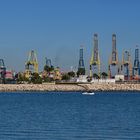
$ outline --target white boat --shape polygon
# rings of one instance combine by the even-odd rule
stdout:
[[[81,94],[86,95],[94,95],[96,93],[92,92],[84,92]]]

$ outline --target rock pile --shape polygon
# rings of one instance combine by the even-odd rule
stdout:
[[[1,93],[3,91],[7,92],[10,91],[89,91],[87,90],[96,91],[140,91],[140,84],[122,84],[106,83],[95,83],[93,84],[77,84],[79,85],[75,84],[0,84],[0,89]]]
[[[106,83],[95,83],[93,84],[86,84],[84,85],[87,90],[100,91],[140,91],[140,84],[122,84],[108,83],[110,84]]]
[[[0,84],[0,91],[80,91],[85,89],[81,87],[76,85],[71,85],[63,84],[59,85],[51,84]]]

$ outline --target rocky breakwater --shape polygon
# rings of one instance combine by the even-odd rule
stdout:
[[[94,83],[90,84],[81,84],[79,85],[83,87],[87,90],[92,91],[140,91],[140,84],[122,84],[108,83]]]
[[[1,92],[20,91],[140,91],[140,84],[123,84],[107,83],[94,83],[90,84],[59,84],[0,84],[0,90]]]
[[[1,92],[5,91],[3,92],[14,91],[83,91],[84,89],[84,88],[75,84],[71,85],[73,84],[67,85],[69,84],[59,84],[61,85],[53,84],[0,84],[0,90]]]

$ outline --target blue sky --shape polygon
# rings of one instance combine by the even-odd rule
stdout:
[[[140,0],[2,0],[0,2],[0,58],[4,59],[7,67],[13,69],[17,71],[23,71],[25,62],[27,60],[28,52],[31,50],[35,50],[37,53],[40,69],[41,71],[45,62],[45,57],[51,58],[54,65],[59,65],[62,70],[68,70],[71,66],[76,67],[78,66],[79,50],[80,45],[83,44],[85,47],[85,63],[88,70],[89,65],[89,61],[91,53],[93,46],[92,42],[94,33],[98,33],[99,37],[99,46],[101,58],[102,68],[107,64],[109,55],[110,55],[112,46],[111,37],[114,32],[117,36],[117,47],[119,54],[121,60],[121,54],[123,49],[130,49],[131,47],[132,53],[135,48],[136,44],[140,44]]]

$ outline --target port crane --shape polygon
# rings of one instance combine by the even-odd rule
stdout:
[[[139,54],[139,49],[137,45],[135,51],[135,56],[133,68],[133,76],[135,79],[139,79],[140,73],[140,67]]]
[[[0,59],[0,83],[6,84],[5,83],[6,68],[4,62],[4,60],[2,59]]]
[[[26,63],[25,64],[25,76],[26,78],[30,78],[32,73],[38,73],[38,65],[37,56],[34,50],[31,50],[29,53],[28,59]]]
[[[131,56],[130,51],[126,50],[124,50],[123,53],[122,57],[122,61],[121,70],[122,74],[124,74],[124,75],[127,80],[131,80],[132,78],[132,67]]]
[[[100,77],[100,59],[99,55],[98,42],[98,34],[94,34],[93,43],[93,48],[92,55],[90,61],[90,77],[92,78],[93,77],[93,73],[95,73],[95,70],[99,71],[97,72],[99,77]]]
[[[118,54],[116,46],[116,34],[113,34],[112,37],[112,48],[111,57],[109,59],[108,72],[108,77],[110,78],[114,77],[112,75],[112,68],[116,68],[117,72],[118,75],[120,73],[120,69],[119,66],[120,68],[118,58]]]

